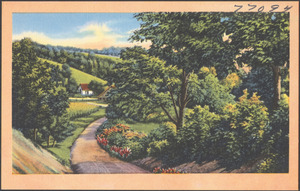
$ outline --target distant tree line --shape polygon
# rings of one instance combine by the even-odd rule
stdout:
[[[45,45],[35,43],[34,49],[38,57],[47,59],[58,62],[62,64],[67,64],[71,67],[75,68],[89,74],[93,75],[102,79],[106,79],[110,73],[112,68],[115,63],[113,59],[108,58],[104,58],[96,56],[95,52],[91,51],[87,51],[90,53],[84,53],[83,49],[72,48],[68,47],[55,46]]]

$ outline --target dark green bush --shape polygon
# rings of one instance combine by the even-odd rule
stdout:
[[[125,138],[122,134],[123,133],[116,132],[112,132],[108,137],[107,139],[110,146],[116,145],[115,146],[121,147],[125,146],[125,145],[127,142],[126,136]]]
[[[289,165],[289,116],[289,97],[283,93],[281,100],[279,102],[279,107],[275,110],[273,112],[271,116],[270,125],[270,129],[265,136],[264,153],[266,156],[262,163],[260,165],[258,171],[261,172],[270,172],[274,173],[276,172],[287,173]]]
[[[146,148],[142,142],[140,141],[127,141],[126,146],[130,148],[132,153],[131,154],[128,158],[129,160],[133,160],[143,158],[147,156]]]
[[[180,149],[182,153],[186,160],[194,160],[201,161],[210,158],[211,152],[214,151],[213,145],[214,145],[213,141],[215,136],[213,132],[215,127],[217,126],[220,120],[220,116],[214,113],[209,111],[209,106],[202,107],[197,105],[195,108],[187,111],[186,116],[186,122],[184,126],[179,130],[178,135],[178,140]]]
[[[160,157],[167,152],[167,151],[169,147],[170,146],[168,141],[166,139],[164,140],[158,141],[154,141],[150,143],[148,148],[147,151],[148,155],[154,157]]]

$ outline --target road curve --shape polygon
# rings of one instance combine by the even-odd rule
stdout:
[[[105,173],[112,174],[121,174],[130,173],[134,174],[139,173],[149,173],[149,172],[134,165],[130,163],[125,162],[111,156],[104,150],[99,146],[95,138],[95,133],[97,129],[107,118],[101,118],[90,124],[82,133],[74,143],[71,148],[71,168],[75,174],[101,174]]]

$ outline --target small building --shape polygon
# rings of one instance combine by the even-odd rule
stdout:
[[[88,88],[88,84],[80,84],[79,89],[78,87],[78,92],[83,96],[92,96],[94,94],[93,91]]]

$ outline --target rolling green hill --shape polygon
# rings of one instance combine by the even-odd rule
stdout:
[[[107,82],[106,81],[94,76],[81,71],[74,68],[70,67],[72,73],[72,77],[76,80],[77,84],[84,83],[90,83],[90,81],[95,80],[98,82],[103,84],[104,86]],[[46,61],[51,64],[56,65],[57,65],[61,68],[62,68],[62,64],[49,60],[41,58],[38,58],[42,61]]]

